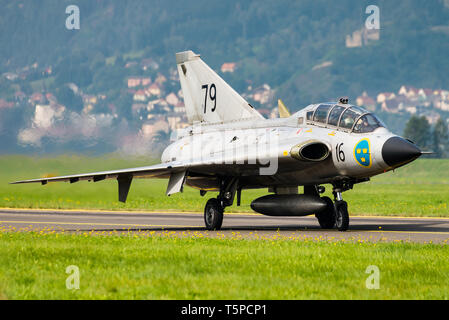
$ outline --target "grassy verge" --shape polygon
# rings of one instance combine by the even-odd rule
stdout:
[[[52,183],[45,186],[37,185],[10,185],[6,183],[14,180],[52,175],[78,173],[146,165],[157,162],[149,159],[136,159],[130,160],[107,157],[98,157],[59,156],[54,158],[44,158],[20,156],[1,156],[0,161],[0,207],[27,208],[88,209],[121,210],[157,210],[202,211],[207,198],[216,195],[208,193],[204,198],[200,197],[198,191],[187,187],[183,193],[169,197],[165,196],[167,180],[151,180],[137,179],[133,182],[126,205],[117,201],[117,183],[113,181],[104,181],[96,183],[81,182],[71,185],[67,183]],[[350,204],[350,214],[355,215],[398,215],[421,216],[449,216],[449,160],[439,160],[423,159],[397,170],[373,178],[371,182],[355,185],[354,190],[344,193],[345,198]],[[267,190],[249,190],[243,192],[241,208],[235,206],[227,208],[227,212],[237,211],[252,212],[249,205],[252,200],[267,193]],[[327,186],[328,191],[332,188]]]
[[[72,235],[44,233],[18,233],[0,232],[0,296],[9,299],[246,299],[449,299],[449,250],[443,245],[400,243],[360,243],[297,241],[284,240],[266,241],[221,239],[152,237],[147,235],[104,236]],[[66,268],[70,265],[76,265],[80,271],[80,290],[70,290],[66,289]],[[380,290],[368,290],[365,285],[368,275],[364,272],[369,265],[377,265],[380,271]]]

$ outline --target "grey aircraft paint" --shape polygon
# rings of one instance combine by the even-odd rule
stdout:
[[[119,186],[119,200],[125,202],[133,178],[169,178],[167,196],[182,191],[184,184],[200,190],[201,196],[210,191],[219,191],[218,197],[207,202],[205,209],[205,221],[207,229],[220,229],[224,208],[233,204],[235,196],[239,205],[242,189],[268,188],[272,195],[254,200],[252,208],[261,213],[278,216],[316,214],[322,228],[335,226],[342,231],[348,229],[349,221],[346,202],[342,200],[342,193],[352,188],[354,184],[367,181],[372,177],[406,164],[418,158],[422,153],[413,143],[391,133],[376,116],[360,107],[350,105],[346,98],[336,102],[313,104],[289,116],[285,109],[281,110],[285,117],[276,119],[265,119],[192,51],[175,54],[186,111],[191,126],[177,132],[174,141],[163,151],[161,164],[151,166],[57,177],[18,181],[13,183],[40,183],[44,185],[51,181],[64,181],[72,183],[84,180],[97,182],[106,179],[117,179]],[[323,191],[322,184],[333,184],[334,201],[319,197]],[[297,194],[298,186],[305,186],[303,196]]]

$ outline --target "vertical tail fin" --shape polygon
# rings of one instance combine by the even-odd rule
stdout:
[[[198,121],[201,122],[218,123],[244,119],[263,119],[263,117],[242,97],[234,90],[216,73],[206,64],[201,60],[200,56],[191,51],[176,53],[177,66],[188,119],[190,123]]]

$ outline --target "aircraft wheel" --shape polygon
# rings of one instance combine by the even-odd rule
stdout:
[[[336,222],[336,216],[333,201],[328,197],[322,197],[322,198],[327,204],[327,208],[323,211],[319,213],[315,214],[316,218],[317,218],[321,228],[324,229],[330,229],[334,227]]]
[[[347,205],[347,202],[343,201],[337,201],[336,200],[335,205],[336,222],[335,224],[338,230],[341,231],[345,231],[348,229],[349,225],[349,217]]]
[[[207,230],[218,230],[220,229],[222,225],[224,208],[221,206],[219,201],[215,198],[212,198],[207,201],[204,212],[204,217],[205,225]]]

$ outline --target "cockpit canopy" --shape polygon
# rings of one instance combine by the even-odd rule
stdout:
[[[308,123],[336,127],[348,131],[358,133],[368,133],[373,131],[380,127],[385,127],[385,125],[373,114],[360,107],[351,105],[345,105],[329,103],[321,104],[315,106],[306,113],[306,119]]]

